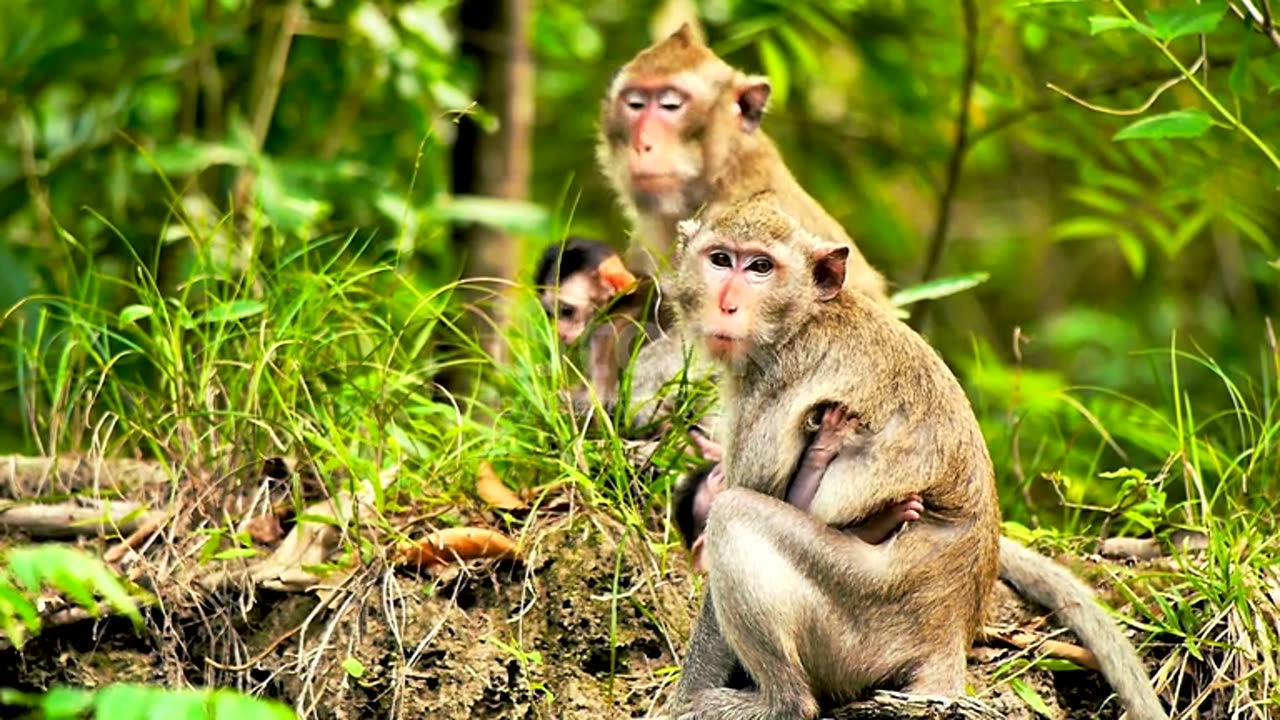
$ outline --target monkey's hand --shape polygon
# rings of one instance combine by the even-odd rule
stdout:
[[[816,433],[806,453],[806,459],[826,465],[838,454],[846,437],[858,427],[860,421],[857,415],[844,406],[837,404],[824,408],[815,426],[813,419],[810,419],[809,427]]]
[[[913,495],[906,500],[888,507],[867,518],[851,528],[850,531],[865,542],[874,545],[882,543],[905,523],[919,520],[924,510],[922,496]]]

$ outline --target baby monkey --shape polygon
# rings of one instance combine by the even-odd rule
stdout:
[[[707,461],[694,472],[678,481],[673,491],[673,513],[677,528],[692,556],[692,567],[695,573],[705,573],[707,569],[703,560],[704,532],[712,501],[726,486],[722,464],[723,448],[695,427],[689,431],[700,456]],[[820,408],[820,420],[811,419],[806,428],[813,436],[788,487],[786,498],[788,504],[806,512],[818,490],[823,475],[840,450],[846,434],[857,431],[858,419],[840,404]],[[904,501],[895,503],[847,528],[849,532],[870,545],[878,545],[886,540],[905,523],[918,520],[924,509],[922,498],[913,493]]]
[[[564,345],[571,345],[583,334],[598,312],[620,295],[639,285],[639,279],[625,267],[618,252],[603,242],[579,236],[569,236],[563,245],[554,243],[542,253],[535,271],[534,282],[539,289],[539,300],[545,312],[555,323],[559,338]]]
[[[588,350],[586,378],[607,412],[612,413],[620,394],[621,375],[637,346],[642,346],[632,373],[632,406],[648,403],[682,366],[679,338],[660,335],[672,323],[672,312],[661,304],[657,284],[652,276],[634,273],[625,266],[618,251],[603,242],[572,235],[563,245],[555,244],[546,249],[539,260],[534,280],[542,307],[555,324],[560,341],[566,348],[575,344],[585,333]],[[588,388],[581,388],[571,394],[574,407],[585,412],[592,404]]]

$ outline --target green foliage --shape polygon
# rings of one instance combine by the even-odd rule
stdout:
[[[63,593],[72,603],[98,617],[108,614],[125,615],[139,628],[143,621],[134,596],[100,559],[61,544],[9,548],[0,562],[0,630],[5,638],[20,650],[31,635],[42,630],[35,598],[48,590]],[[295,717],[291,709],[277,702],[257,699],[232,690],[175,690],[127,684],[113,684],[95,691],[57,686],[46,693],[25,693],[0,687],[0,707],[19,716],[49,720],[84,718],[88,712],[97,720],[132,720],[180,718],[244,718],[281,720]],[[105,609],[96,597],[106,600]]]
[[[178,690],[121,683],[94,690],[59,687],[41,695],[27,694],[0,690],[0,706],[8,706],[11,713],[25,707],[26,713],[18,716],[35,720],[69,720],[91,717],[95,720],[167,720],[175,718],[194,720],[289,720],[296,717],[289,707],[276,701],[255,698],[233,690]]]
[[[41,628],[34,598],[48,589],[65,594],[71,602],[98,617],[107,614],[123,614],[140,627],[142,620],[133,597],[116,576],[99,560],[77,549],[61,545],[43,545],[11,548],[5,551],[0,564],[0,630],[5,638],[16,647],[21,648],[30,634],[38,633]],[[105,599],[108,608],[103,608],[97,597]]]

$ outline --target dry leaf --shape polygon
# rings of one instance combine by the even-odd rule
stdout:
[[[255,542],[263,544],[271,544],[284,537],[284,532],[278,517],[272,513],[257,516],[249,520],[244,524],[243,528]]]
[[[488,462],[481,462],[479,469],[476,487],[478,496],[491,506],[499,509],[510,510],[528,507],[519,497],[506,486]]]
[[[420,569],[428,566],[482,558],[511,559],[518,557],[518,550],[514,541],[498,531],[476,527],[455,527],[434,532],[422,540],[401,547],[396,560],[397,565],[413,564]]]

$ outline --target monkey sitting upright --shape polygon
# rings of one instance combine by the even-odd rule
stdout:
[[[1134,650],[1085,586],[1053,562],[1000,535],[993,467],[980,428],[960,384],[932,347],[875,301],[844,286],[849,247],[808,234],[765,193],[697,221],[681,222],[678,260],[670,291],[681,330],[720,367],[725,433],[722,466],[726,486],[711,503],[703,536],[709,584],[673,701],[674,714],[684,720],[754,720],[814,717],[872,688],[955,697],[963,694],[966,659],[998,572],[1018,590],[1057,612],[1094,653],[1133,720],[1163,720],[1167,717]],[[844,436],[815,490],[807,513],[785,501],[789,483],[806,450],[807,424],[819,408],[833,406],[855,419],[855,428]],[[923,500],[920,516],[880,545],[840,530],[914,494]],[[728,687],[737,662],[752,676],[756,688]]]
[[[890,304],[885,278],[866,261],[845,229],[799,184],[762,126],[771,90],[768,78],[744,73],[729,65],[696,37],[687,23],[672,34],[638,53],[618,71],[601,104],[596,160],[627,215],[635,222],[635,234],[626,255],[628,266],[652,274],[665,263],[675,242],[677,222],[703,212],[710,212],[761,192],[773,192],[781,208],[793,217],[804,229],[850,249],[847,264],[847,284],[888,308]]]

